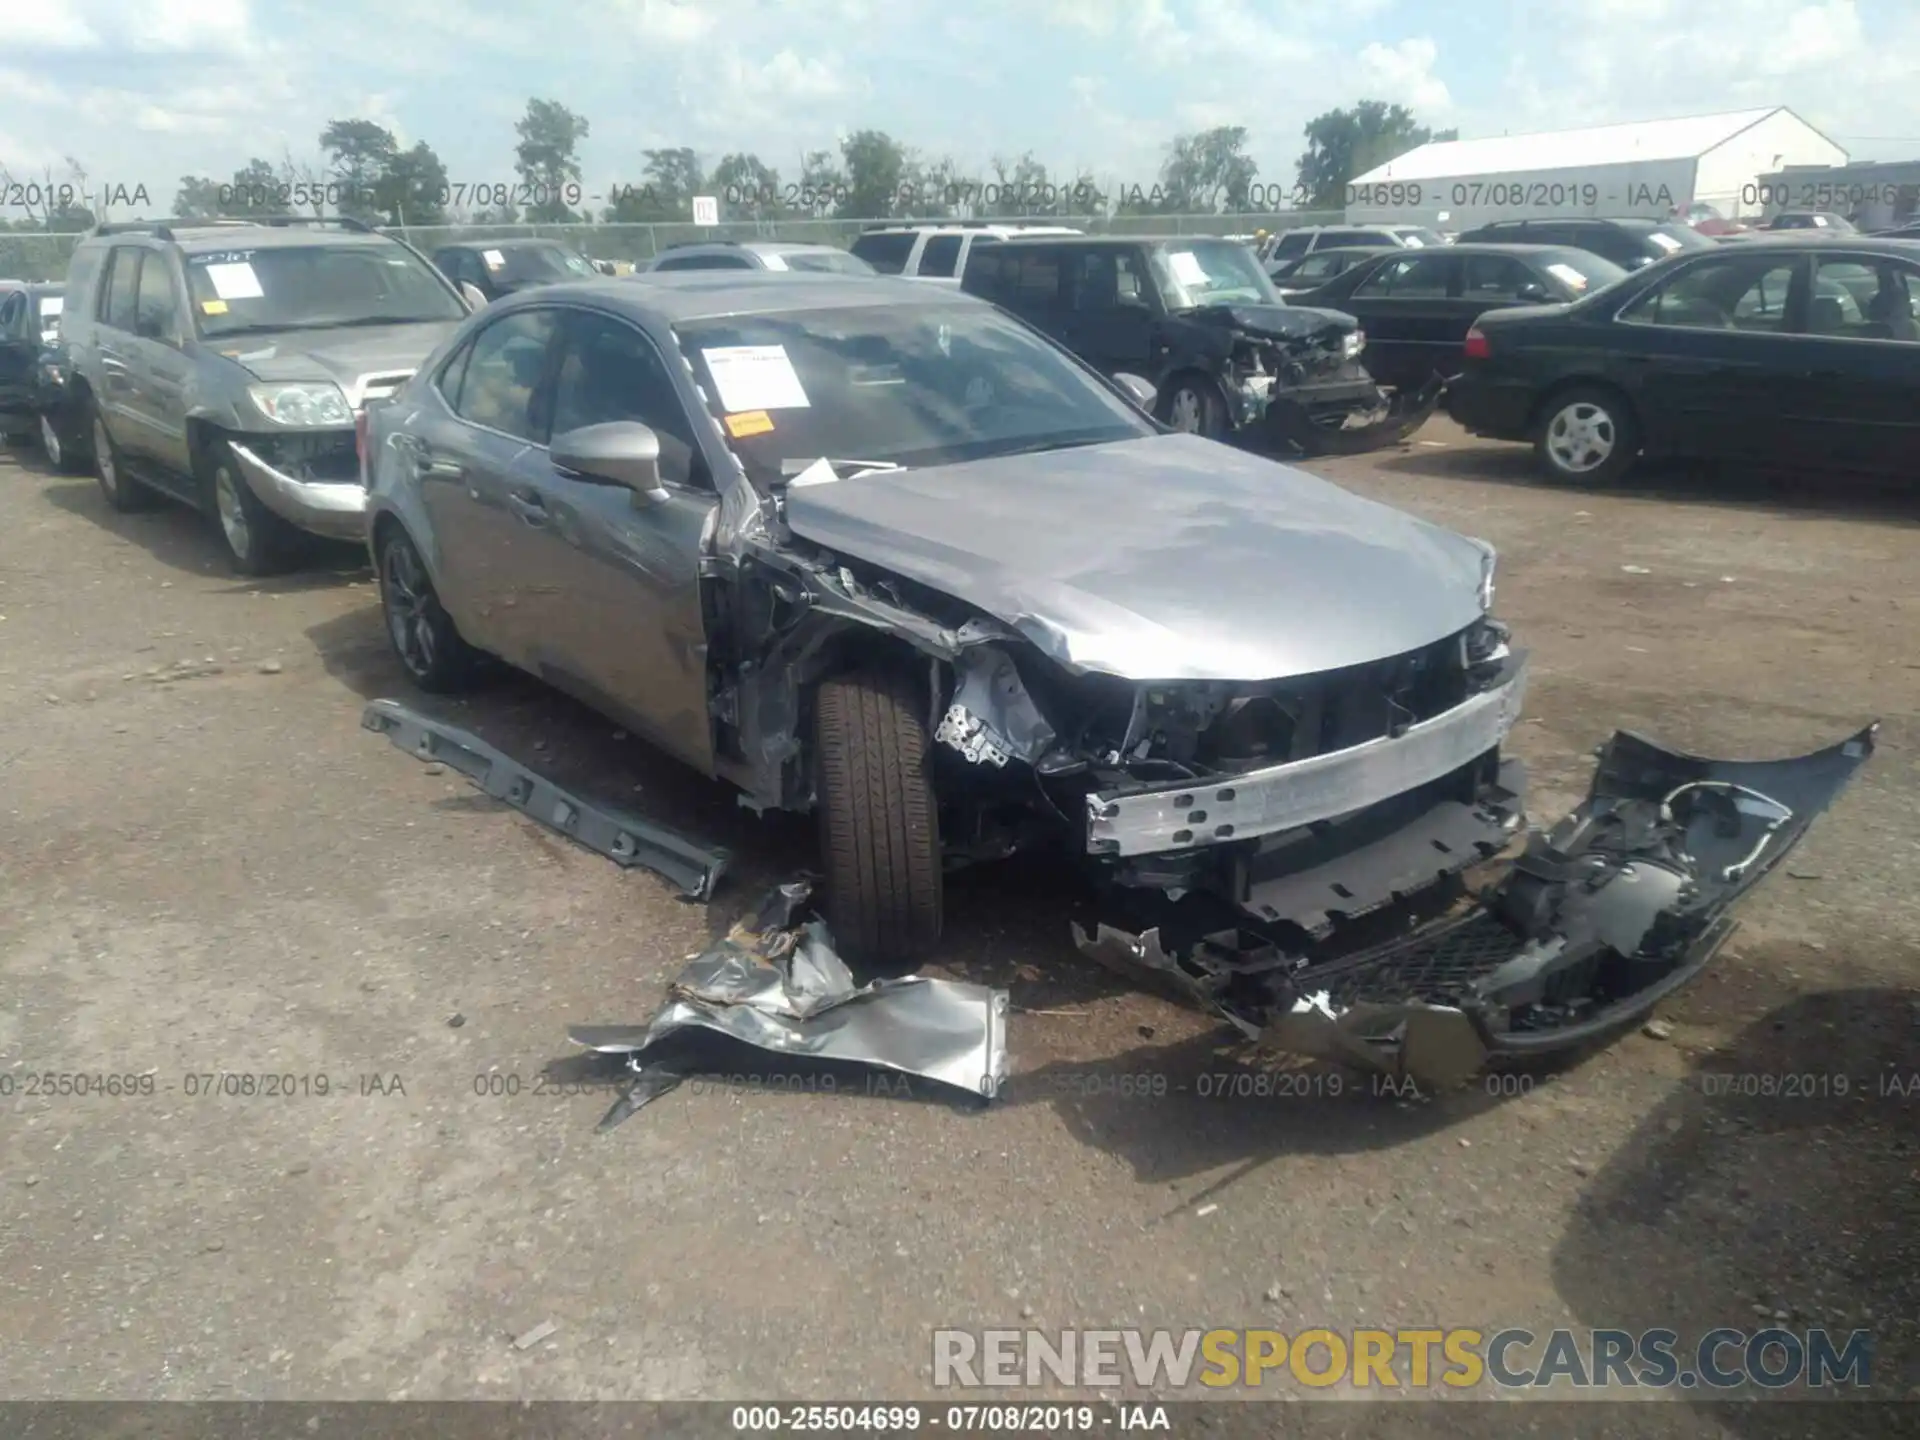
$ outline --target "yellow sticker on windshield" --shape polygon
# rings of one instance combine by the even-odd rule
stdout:
[[[727,415],[725,423],[729,432],[734,438],[742,438],[771,432],[775,428],[770,416],[764,409]]]
[[[203,313],[210,315],[221,315],[227,313],[229,308],[227,302],[222,299],[209,299],[202,302]]]

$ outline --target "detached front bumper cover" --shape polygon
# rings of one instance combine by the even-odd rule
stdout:
[[[1354,406],[1335,425],[1316,413],[1304,397],[1281,391],[1272,396],[1262,427],[1265,442],[1274,449],[1310,457],[1366,453],[1399,444],[1425,424],[1438,406],[1446,382],[1437,376],[1418,391],[1401,390],[1391,395],[1376,389],[1377,401],[1371,407]]]
[[[1133,936],[1105,927],[1076,937],[1089,956],[1150,973],[1268,1044],[1440,1088],[1468,1078],[1493,1057],[1567,1050],[1632,1024],[1702,971],[1734,930],[1731,908],[1787,855],[1871,755],[1878,726],[1870,725],[1843,742],[1798,758],[1775,761],[1715,760],[1672,751],[1632,732],[1620,732],[1603,748],[1586,801],[1551,829],[1530,834],[1524,853],[1461,914],[1407,937],[1323,963],[1209,936],[1214,952],[1237,947],[1242,964],[1234,971],[1163,950],[1157,931]]]

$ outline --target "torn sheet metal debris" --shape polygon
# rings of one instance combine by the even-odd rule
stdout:
[[[971,984],[915,976],[856,985],[821,919],[798,919],[810,896],[811,882],[796,881],[771,892],[754,914],[689,962],[672,984],[669,1002],[648,1026],[570,1026],[569,1038],[590,1050],[623,1056],[636,1079],[600,1124],[607,1130],[698,1071],[684,1059],[651,1061],[648,1053],[667,1038],[692,1029],[726,1036],[772,1055],[824,1062],[849,1062],[925,1079],[985,1100],[998,1094],[1007,1076],[1008,992]]]
[[[1035,763],[1053,746],[1056,735],[1026,690],[1012,656],[998,646],[982,644],[963,651],[955,665],[958,676],[953,699],[934,736],[961,753],[972,763],[1004,767],[1010,758]]]
[[[459,772],[487,794],[623,866],[647,868],[674,882],[692,899],[709,899],[731,858],[727,850],[703,845],[625,811],[578,797],[531,771],[469,732],[434,721],[391,699],[371,700],[363,714],[363,728],[384,734],[398,748],[423,761],[444,763]]]

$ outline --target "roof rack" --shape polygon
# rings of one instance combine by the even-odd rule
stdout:
[[[254,217],[173,218],[102,223],[95,226],[91,234],[98,236],[143,233],[165,240],[174,240],[176,230],[266,227],[279,228],[295,226],[335,226],[354,233],[375,233],[373,228],[365,222],[350,216],[317,217],[294,215],[275,215]]]

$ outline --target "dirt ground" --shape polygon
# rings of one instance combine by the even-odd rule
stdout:
[[[1882,720],[1879,754],[1791,862],[1750,900],[1729,954],[1665,1009],[1666,1039],[1635,1033],[1569,1067],[1423,1102],[1376,1096],[1350,1075],[1338,1096],[1198,1100],[1194,1078],[1254,1063],[1204,1018],[1126,988],[1076,955],[1067,928],[1085,900],[1065,872],[1013,863],[956,878],[944,971],[1011,988],[1014,1079],[1003,1102],[973,1114],[924,1098],[687,1087],[604,1136],[605,1087],[535,1091],[551,1064],[576,1077],[566,1024],[647,1020],[684,957],[810,856],[809,824],[760,820],[571,702],[513,679],[440,711],[569,783],[625,798],[736,851],[736,868],[711,907],[571,846],[359,728],[365,698],[410,695],[383,641],[371,579],[355,558],[270,583],[233,579],[207,523],[178,509],[115,517],[90,478],[56,477],[28,452],[0,462],[0,1398],[866,1398],[926,1396],[934,1327],[1475,1325],[1758,1328],[1761,1318],[1875,1331],[1874,1392],[1920,1398],[1916,1156],[1920,1079],[1919,501],[1805,476],[1763,480],[1670,471],[1603,495],[1544,487],[1520,448],[1477,443],[1437,420],[1403,451],[1317,466],[1348,485],[1497,544],[1500,611],[1536,658],[1521,751],[1544,819],[1583,792],[1592,750],[1618,724],[1712,754],[1784,756]],[[152,1096],[27,1095],[29,1074],[153,1076]],[[1735,1098],[1706,1094],[1703,1073],[1799,1076],[1799,1094]],[[215,1072],[294,1076],[288,1096],[189,1094]],[[1133,1100],[1080,1083],[1087,1074],[1165,1074],[1188,1093]],[[510,1340],[546,1320],[552,1337],[522,1351]]]

